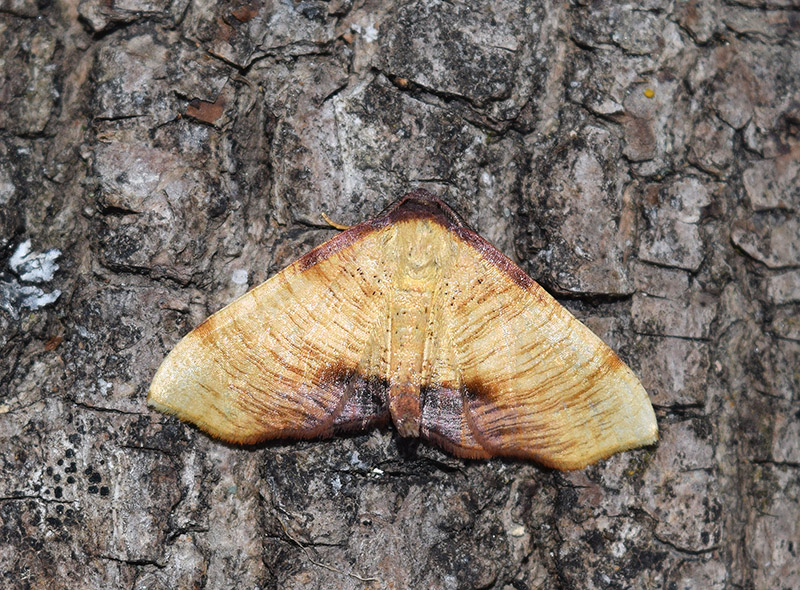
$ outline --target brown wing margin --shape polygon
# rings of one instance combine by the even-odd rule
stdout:
[[[469,419],[469,409],[463,388],[454,388],[431,386],[421,391],[421,401],[422,413],[420,431],[422,436],[455,455],[460,457],[473,459],[488,458],[496,454],[491,451],[491,447],[487,448]]]

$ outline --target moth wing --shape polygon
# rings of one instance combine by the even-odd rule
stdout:
[[[230,442],[251,443],[267,439],[288,437],[305,438],[329,434],[337,429],[352,429],[388,419],[388,413],[378,367],[385,328],[389,274],[381,253],[381,232],[360,224],[330,240],[207,319],[174,347],[159,369],[148,392],[148,405],[195,424],[214,436]]]
[[[461,288],[458,276],[451,276],[442,281],[430,321],[429,352],[426,356],[427,374],[420,391],[420,435],[458,456],[472,458],[487,458],[495,454],[486,450],[470,424],[466,393],[463,385],[459,354],[455,343],[460,319],[453,314],[450,305],[455,300],[454,293]]]
[[[454,266],[446,273],[441,292],[442,323],[439,354],[453,358],[450,382],[431,383],[423,398],[422,433],[457,454],[468,457],[509,456],[531,459],[545,465],[562,469],[578,469],[617,452],[657,441],[657,425],[650,400],[638,379],[616,354],[522,271],[487,242],[469,230],[459,230],[460,245]]]

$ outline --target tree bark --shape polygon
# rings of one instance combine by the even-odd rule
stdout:
[[[562,588],[767,589],[800,587],[800,44],[797,0],[594,2],[385,2],[350,0],[237,3],[181,0],[140,2],[0,0],[0,378],[0,586],[13,589],[108,588]],[[146,390],[159,363],[179,338],[209,315],[335,233],[319,215],[350,225],[373,216],[392,200],[417,187],[437,193],[621,354],[641,378],[656,408],[661,435],[657,446],[620,454],[579,472],[561,473],[516,460],[463,461],[387,428],[324,441],[278,442],[247,449],[226,445],[145,406]]]

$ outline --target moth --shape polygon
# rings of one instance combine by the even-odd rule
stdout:
[[[617,452],[656,442],[657,425],[652,405],[640,381],[612,350],[509,259],[472,230],[448,205],[423,189],[400,198],[377,217],[354,226],[316,248],[200,324],[176,345],[156,373],[148,393],[149,406],[194,424],[214,437],[233,443],[251,444],[269,439],[316,438],[392,422],[401,436],[424,438],[464,458],[517,457],[562,470],[579,469]]]

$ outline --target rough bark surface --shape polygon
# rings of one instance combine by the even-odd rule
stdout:
[[[541,588],[800,589],[800,3],[796,0],[647,0],[643,2],[386,2],[359,0],[246,2],[85,0],[0,0],[0,555],[0,587],[17,589],[106,588]],[[561,473],[514,461],[460,461],[426,445],[399,438],[390,428],[327,441],[233,448],[145,407],[146,387],[167,351],[203,318],[333,234],[319,213],[350,224],[372,216],[397,196],[420,186],[445,197],[482,234],[508,254],[618,351],[638,373],[656,405],[661,432],[658,447],[624,453],[580,472]]]

